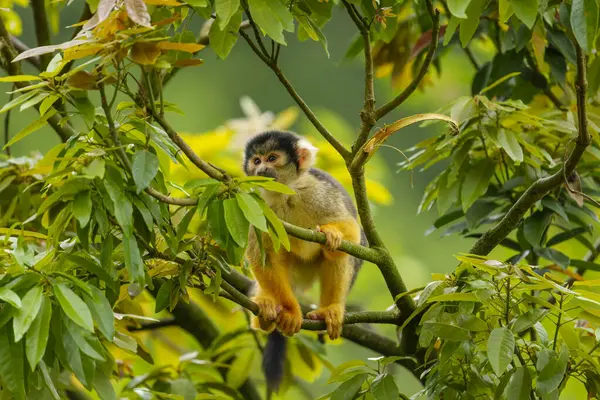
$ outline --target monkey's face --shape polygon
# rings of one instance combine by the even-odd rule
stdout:
[[[298,172],[295,163],[290,158],[286,152],[281,150],[272,150],[264,152],[256,153],[249,157],[245,168],[247,175],[270,177],[281,183],[288,184],[297,178]]]

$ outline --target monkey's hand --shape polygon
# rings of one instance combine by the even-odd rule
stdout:
[[[266,296],[262,296],[260,295],[253,298],[253,301],[258,305],[259,309],[259,316],[262,320],[267,321],[275,321],[278,315],[282,308],[282,306],[276,302],[273,298]]]
[[[299,305],[298,303],[288,306],[284,306],[280,312],[277,317],[277,326],[280,331],[284,334],[288,336],[292,336],[300,331],[303,319],[303,316]]]
[[[331,224],[327,224],[325,225],[317,226],[316,230],[325,234],[326,236],[326,240],[325,247],[330,251],[336,251],[340,246],[342,242],[343,238],[343,233],[335,225]]]
[[[313,320],[324,320],[326,324],[328,334],[330,339],[334,340],[340,337],[342,329],[344,314],[344,309],[343,304],[335,303],[328,306],[319,308],[308,313],[307,317]]]

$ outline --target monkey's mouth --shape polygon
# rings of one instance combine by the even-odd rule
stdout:
[[[276,181],[278,177],[277,172],[272,169],[268,168],[265,169],[257,172],[258,177],[259,176],[274,178]]]

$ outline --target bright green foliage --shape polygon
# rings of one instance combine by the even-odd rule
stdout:
[[[552,1],[522,0],[450,0],[446,2],[379,0],[145,0],[87,0],[93,16],[82,24],[82,35],[65,43],[34,47],[17,55],[2,37],[0,65],[14,75],[0,78],[14,97],[0,108],[0,113],[38,110],[38,115],[5,143],[5,150],[50,124],[65,140],[42,156],[1,158],[0,163],[0,384],[3,398],[64,398],[67,390],[85,391],[103,400],[122,398],[253,398],[253,385],[263,380],[256,372],[264,337],[247,327],[228,324],[230,309],[217,302],[223,296],[248,308],[249,274],[243,256],[250,232],[256,233],[264,262],[266,240],[278,251],[291,249],[286,228],[260,195],[266,191],[295,195],[291,188],[264,177],[241,177],[234,130],[223,128],[197,136],[177,134],[167,121],[178,109],[163,89],[180,69],[203,64],[198,55],[207,43],[221,60],[246,41],[294,96],[277,60],[292,39],[317,41],[330,56],[324,28],[333,16],[351,19],[359,28],[344,56],[348,59],[371,53],[374,71],[367,70],[367,93],[370,76],[391,76],[394,87],[416,89],[434,81],[434,73],[419,70],[426,61],[440,71],[448,48],[465,50],[475,68],[470,95],[459,97],[437,114],[418,114],[383,127],[383,120],[374,122],[373,149],[367,156],[366,183],[371,201],[389,205],[391,194],[371,174],[377,151],[390,134],[411,124],[432,119],[450,122],[453,128],[414,145],[402,170],[444,165],[426,189],[419,211],[437,208],[439,216],[431,229],[478,239],[505,218],[535,181],[561,171],[581,131],[578,116],[586,103],[591,142],[574,172],[527,209],[500,244],[508,251],[503,262],[471,255],[458,256],[461,263],[453,275],[437,278],[421,289],[393,295],[398,305],[415,292],[414,311],[395,320],[398,336],[372,348],[393,356],[356,360],[333,367],[316,335],[303,332],[288,342],[288,359],[281,397],[301,378],[313,382],[327,367],[332,390],[324,399],[405,399],[403,386],[396,383],[392,364],[402,364],[421,380],[426,398],[463,399],[557,399],[567,385],[582,381],[590,399],[600,394],[600,285],[587,271],[599,272],[597,236],[600,154],[598,92],[600,85],[600,59],[598,55],[599,3],[595,0]],[[199,342],[161,341],[142,331],[157,323],[168,324],[172,317]],[[322,138],[319,156],[347,188],[352,187],[345,160]],[[4,1],[1,18],[9,34],[20,34],[20,20],[11,7],[27,3]],[[58,2],[50,1],[44,8],[51,30],[77,21],[58,21]],[[284,110],[268,127],[286,129],[295,117],[295,110]],[[577,61],[588,71],[587,94],[577,80]],[[13,70],[28,60],[42,67],[38,74]],[[188,27],[199,18],[205,25],[200,36]],[[431,34],[441,26],[435,55]],[[409,334],[413,348],[399,348]],[[364,345],[370,341],[355,333],[354,340]],[[476,58],[470,47],[481,49]]]

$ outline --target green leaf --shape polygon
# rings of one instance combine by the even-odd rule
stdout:
[[[482,302],[474,293],[448,293],[432,297],[426,300],[428,303],[433,302],[451,301],[470,302]]]
[[[519,366],[513,374],[508,384],[506,391],[506,398],[512,400],[529,400],[532,386],[532,380],[530,374],[526,366]]]
[[[512,359],[514,353],[515,341],[513,333],[506,327],[501,327],[499,328],[495,328],[491,333],[488,339],[487,346],[487,353],[490,364],[496,375],[499,377],[505,372]]]
[[[510,0],[511,4],[515,14],[530,30],[532,29],[537,17],[538,9],[538,0]]]
[[[461,341],[470,339],[470,334],[468,330],[458,326],[446,323],[436,322],[430,322],[428,321],[423,324],[424,328],[434,335],[443,339],[450,341]]]
[[[47,298],[43,298],[40,312],[38,313],[26,335],[26,356],[32,371],[34,370],[42,358],[46,350],[49,334],[50,321],[52,313],[51,301]]]
[[[257,186],[259,186],[267,190],[281,193],[289,195],[293,195],[297,193],[296,192],[287,186],[278,182],[274,181],[261,181],[253,183]]]
[[[579,268],[586,270],[589,270],[596,271],[600,272],[600,264],[586,261],[582,260],[570,260],[570,265]]]
[[[568,267],[570,263],[569,257],[559,251],[552,248],[538,248],[540,249],[535,249],[535,253],[541,257],[547,260],[553,261],[558,265],[564,268]]]
[[[106,169],[106,175],[103,182],[107,192],[114,205],[114,211],[117,221],[123,230],[124,235],[128,236],[132,234],[133,218],[133,207],[131,202],[126,195],[124,190],[126,186],[118,170],[112,167]]]
[[[452,15],[458,18],[464,19],[467,18],[466,11],[466,10],[469,5],[471,1],[472,0],[449,0],[447,3],[449,9]]]
[[[564,377],[569,359],[569,349],[564,345],[559,356],[553,351],[544,349],[538,352],[538,357],[536,365],[536,368],[538,372],[537,384],[536,386],[539,393],[543,396],[552,392],[558,388]]]
[[[11,305],[17,309],[19,309],[22,307],[22,303],[20,298],[19,297],[15,292],[8,288],[4,287],[3,287],[1,288],[0,289],[0,299]]]
[[[498,141],[502,147],[506,152],[511,159],[517,163],[523,162],[523,151],[518,141],[514,132],[501,128],[498,132]]]
[[[356,375],[344,382],[333,391],[330,398],[332,400],[352,400],[361,388],[368,375],[364,373]]]
[[[578,236],[587,232],[586,228],[580,227],[579,227],[559,233],[554,236],[546,242],[546,246],[549,247],[553,246]]]
[[[598,28],[599,16],[599,9],[597,0],[573,0],[571,9],[570,22],[575,38],[583,50],[587,53],[591,52],[595,47],[595,42]]]
[[[328,44],[327,39],[321,29],[313,20],[310,16],[303,14],[296,15],[296,19],[300,25],[299,30],[299,35],[302,29],[311,39],[315,41],[319,41],[322,45],[326,53],[328,58],[330,58],[330,54],[328,48]]]
[[[54,285],[54,292],[61,307],[65,314],[74,322],[81,327],[91,332],[94,332],[92,316],[89,309],[80,297],[75,294],[67,285],[58,283]]]
[[[525,238],[530,245],[535,248],[540,246],[545,231],[551,221],[552,213],[541,211],[536,211],[534,214],[525,220],[524,225],[523,233]]]
[[[512,327],[512,331],[515,333],[519,333],[531,328],[545,316],[549,311],[538,308],[533,308],[521,315],[516,319]]]
[[[215,10],[219,20],[214,22],[217,23],[218,21],[219,28],[222,32],[226,28],[230,21],[232,17],[238,10],[240,6],[240,0],[215,0]]]
[[[288,236],[283,225],[277,216],[266,203],[263,199],[257,198],[258,203],[261,207],[265,216],[273,228],[278,238],[281,242],[286,250],[290,251],[290,244]],[[272,238],[273,236],[270,231],[269,233]]]
[[[39,92],[36,90],[31,92],[20,95],[4,105],[0,110],[0,114],[5,112],[23,103],[37,94]]]
[[[40,115],[45,115],[46,113],[59,98],[60,100],[60,96],[52,94],[44,99],[40,105],[39,110]]]
[[[242,192],[236,194],[236,199],[240,208],[242,211],[247,221],[254,226],[264,232],[268,232],[266,221],[265,217],[259,204],[253,197],[246,193]]]
[[[135,153],[133,157],[132,168],[132,173],[137,190],[137,193],[139,193],[148,187],[158,172],[159,162],[158,157],[154,154],[146,150],[140,150]]]
[[[219,28],[220,23],[220,19],[219,15],[211,26],[209,33],[209,38],[210,46],[217,55],[222,59],[226,58],[237,41],[238,37],[238,32],[242,19],[242,12],[238,10],[231,18],[226,26],[222,29]]]
[[[378,375],[371,383],[370,389],[371,393],[376,400],[394,400],[399,398],[399,391],[392,375],[385,373],[384,374]]]
[[[88,223],[91,215],[92,207],[92,203],[90,191],[84,191],[78,193],[75,197],[73,201],[72,211],[76,219],[78,220],[81,227],[85,227]]]
[[[462,47],[466,47],[480,25],[480,17],[487,3],[487,0],[472,0],[466,10],[467,19],[461,21],[459,35]]]
[[[239,353],[231,364],[226,376],[226,381],[228,385],[236,389],[240,387],[247,379],[252,370],[251,366],[253,360],[254,352],[250,350],[246,350]]]
[[[504,24],[514,13],[511,3],[507,0],[499,0],[498,2],[499,14],[499,21]]]
[[[144,264],[142,259],[140,253],[135,237],[131,236],[124,236],[123,240],[125,264],[129,273],[130,281],[139,283],[142,287],[145,279],[144,268]]]
[[[19,111],[20,112],[21,112],[37,104],[49,96],[49,93],[43,92],[42,92],[25,102],[21,104]]]
[[[221,201],[214,201],[209,204],[207,213],[207,217],[209,228],[210,233],[219,246],[226,247],[229,236],[228,229],[227,229],[224,215],[223,202]]]
[[[249,9],[254,20],[264,32],[274,40],[281,44],[286,44],[283,34],[283,30],[292,32],[294,28],[293,22],[293,18],[288,9],[280,0],[248,0]]]
[[[201,217],[202,217],[204,209],[206,208],[212,198],[218,190],[221,185],[212,185],[207,187],[198,198],[198,203],[196,209]]]
[[[83,94],[78,96],[74,96],[72,100],[75,106],[83,118],[86,123],[91,126],[94,122],[95,114],[95,107],[86,94]]]
[[[234,198],[223,200],[225,222],[231,236],[240,247],[244,247],[247,245],[249,224],[237,202]]]
[[[26,400],[26,395],[25,390],[24,363],[23,344],[14,342],[12,333],[10,328],[6,327],[0,331],[0,377],[4,386],[12,395],[15,400]]]
[[[47,124],[47,120],[51,117],[56,114],[56,110],[53,109],[30,124],[17,133],[3,148],[4,149],[13,145],[29,135],[43,127]]]
[[[462,209],[466,212],[471,205],[481,196],[486,192],[490,181],[494,172],[494,164],[487,160],[483,160],[478,163],[470,167],[467,174],[462,182],[461,191]]]
[[[157,314],[168,306],[170,302],[170,298],[173,285],[172,280],[168,280],[163,284],[161,285],[156,296],[155,305],[155,313]]]
[[[40,286],[36,286],[29,290],[22,300],[22,308],[15,310],[13,322],[14,336],[15,342],[19,342],[21,339],[30,328],[33,321],[36,317],[41,307],[43,296],[43,288]]]
[[[108,300],[102,291],[93,285],[89,285],[91,296],[85,296],[84,300],[87,305],[100,332],[108,341],[112,342],[115,334],[114,321],[114,314],[111,306]]]
[[[0,82],[21,82],[35,80],[40,80],[42,79],[38,76],[32,75],[12,75],[8,76],[0,77]]]

